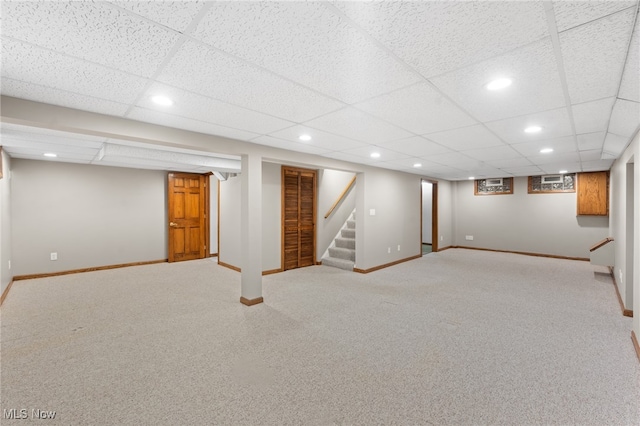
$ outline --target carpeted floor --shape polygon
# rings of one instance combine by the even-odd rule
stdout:
[[[253,425],[369,425],[378,424],[485,425],[640,425],[640,366],[630,339],[631,318],[622,317],[610,276],[604,270],[584,262],[458,249],[451,249],[365,275],[319,266],[264,276],[264,304],[248,307],[239,304],[240,274],[217,265],[215,259],[144,266],[16,282],[1,310],[1,388],[2,409],[24,409],[30,419],[35,409],[56,411],[56,417],[41,424],[82,425],[176,425],[180,424]],[[24,420],[8,421],[4,410],[2,424],[26,424]]]

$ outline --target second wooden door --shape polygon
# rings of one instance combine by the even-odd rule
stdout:
[[[282,170],[283,206],[283,222],[282,226],[283,232],[282,266],[284,270],[315,265],[315,231],[316,211],[315,207],[316,189],[316,171],[283,166]]]

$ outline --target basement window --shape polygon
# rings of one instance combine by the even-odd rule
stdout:
[[[475,180],[474,191],[474,195],[500,195],[513,194],[513,178],[491,178],[487,179],[479,179]]]
[[[528,181],[528,194],[553,193],[564,193],[575,192],[576,173],[570,173],[568,174],[545,175],[539,176],[529,176]]]

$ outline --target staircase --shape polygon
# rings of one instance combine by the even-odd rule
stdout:
[[[352,271],[355,264],[355,209],[347,220],[322,259],[322,264],[346,270]]]

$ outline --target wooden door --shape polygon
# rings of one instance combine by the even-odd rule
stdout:
[[[283,209],[282,268],[285,270],[314,265],[315,261],[315,232],[316,210],[315,206],[316,190],[316,171],[282,166]]]
[[[180,173],[168,173],[168,217],[169,221],[168,236],[169,243],[168,252],[168,260],[171,262],[205,258],[206,246],[206,212],[205,208],[206,200],[206,176],[196,174]]]

